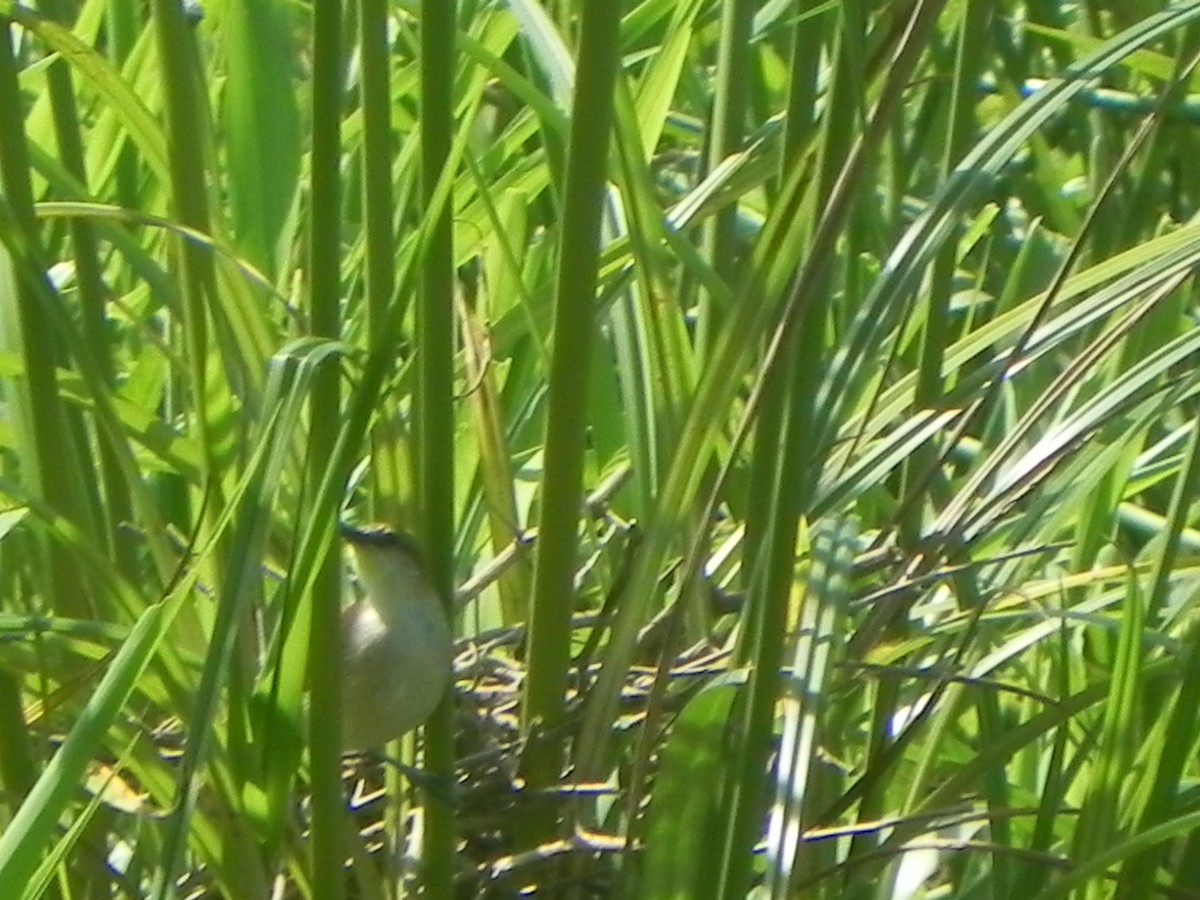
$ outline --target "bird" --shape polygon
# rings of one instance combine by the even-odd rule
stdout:
[[[341,620],[343,667],[342,696],[344,752],[361,753],[374,750],[423,724],[444,696],[451,682],[454,651],[451,629],[443,603],[431,579],[420,547],[410,535],[379,524],[360,528],[345,524],[340,529],[354,556],[362,598],[343,609]]]

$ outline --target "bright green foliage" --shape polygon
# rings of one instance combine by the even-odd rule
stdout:
[[[1192,514],[1200,468],[1200,331],[1193,274],[1200,265],[1199,0],[1150,13],[1131,5],[727,1],[438,2],[211,0],[200,19],[171,0],[0,3],[0,895],[264,897],[284,882],[288,896],[511,895],[527,884],[631,898],[1141,897],[1200,893],[1199,532]],[[398,524],[422,539],[463,641],[457,692],[424,727],[417,789],[392,772],[380,831],[348,814],[338,740],[339,515]]]

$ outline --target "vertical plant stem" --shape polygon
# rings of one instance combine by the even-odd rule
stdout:
[[[33,278],[45,282],[45,266],[35,221],[28,151],[23,127],[0,127],[0,196],[10,204],[22,245],[21,258],[11,258],[17,272],[15,297],[0,299],[0,304],[13,304],[2,316],[10,323],[15,318],[19,349],[24,363],[24,384],[18,383],[13,395],[23,474],[57,513],[65,516],[79,526],[85,519],[79,500],[82,495],[73,431],[67,429],[67,414],[60,400],[56,370],[61,342],[54,329],[50,312],[38,294]],[[56,542],[50,542],[46,550],[50,561],[46,586],[53,608],[62,615],[85,617],[89,614],[88,598],[77,566],[69,553]],[[6,20],[0,20],[0,121],[15,124],[23,121],[15,59],[12,54],[11,33]]]
[[[208,208],[202,135],[207,131],[196,74],[191,65],[192,56],[184,51],[188,41],[187,26],[177,0],[153,0],[152,7],[165,99],[171,182],[171,206],[179,222],[204,234],[211,233]],[[179,240],[179,257],[182,268],[184,349],[190,372],[190,409],[194,410],[192,421],[204,456],[206,476],[212,476],[216,466],[214,442],[209,414],[208,370],[209,342],[205,299],[214,284],[212,260],[208,251],[194,242]],[[219,502],[211,502],[208,521],[215,522],[221,511]]]
[[[583,5],[579,54],[569,138],[561,244],[556,273],[553,349],[549,385],[544,468],[526,686],[525,725],[527,730],[555,730],[561,723],[569,662],[570,618],[574,604],[574,577],[587,429],[589,359],[594,326],[596,277],[610,134],[613,120],[613,94],[619,50],[620,4],[594,0]],[[544,787],[557,781],[564,756],[561,736],[532,743],[523,761],[523,773],[532,788]]]
[[[774,463],[774,495],[765,524],[764,546],[756,558],[758,564],[749,573],[750,601],[754,606],[745,639],[739,643],[738,656],[751,672],[741,703],[737,746],[727,782],[729,789],[719,897],[745,896],[750,886],[754,842],[762,831],[762,803],[774,741],[775,709],[779,692],[790,595],[793,587],[800,504],[805,492],[806,468],[796,462],[805,458],[804,443],[810,431],[813,384],[805,372],[817,368],[812,360],[801,357],[797,350],[803,335],[797,331],[764,393],[765,419],[780,426],[775,442],[761,432],[755,462]]]
[[[109,0],[106,10],[106,30],[108,55],[115,67],[119,68],[124,64],[135,44],[139,28],[137,6],[132,0]],[[117,203],[126,208],[134,208],[137,204],[138,158],[133,146],[127,143],[122,149],[114,176]]]
[[[365,237],[365,288],[368,316],[368,332],[372,339],[378,336],[394,286],[394,240],[392,231],[393,199],[391,172],[390,80],[387,35],[387,3],[383,0],[360,0],[361,101],[363,120],[363,198]]]
[[[104,334],[104,296],[94,230],[89,220],[74,217],[69,223],[78,289],[79,310],[84,336],[88,338],[107,374],[111,369],[106,353],[107,345]],[[124,486],[107,442],[101,441],[99,473],[93,471],[95,464],[88,454],[80,457],[78,467],[83,476],[77,486],[79,502],[86,503],[92,532],[102,525],[102,534],[112,550],[116,549],[118,538],[117,523],[128,519],[128,504],[124,499]],[[59,60],[50,66],[46,74],[56,141],[64,166],[86,186],[87,180],[84,164],[78,112],[69,67],[65,61]],[[74,434],[76,447],[87,448],[87,434],[79,411],[67,409],[68,424]],[[65,25],[69,21],[69,13],[57,2],[46,3],[46,13]],[[107,498],[117,507],[102,510],[96,473],[104,480]],[[123,553],[121,561],[129,566],[132,560]],[[126,574],[132,574],[132,568],[126,567]],[[115,511],[119,513],[116,519],[110,515]],[[128,536],[123,544],[128,547]]]
[[[453,558],[455,511],[454,472],[454,268],[452,221],[453,200],[442,203],[422,263],[421,295],[417,313],[419,354],[418,383],[418,466],[417,489],[421,522],[430,558],[434,582],[451,614],[454,576]],[[426,209],[435,207],[437,186],[452,150],[456,7],[454,0],[424,0],[422,7],[420,66],[421,90],[421,196]],[[430,796],[426,829],[425,890],[430,897],[452,897],[457,823],[451,806]],[[449,694],[425,726],[427,765],[434,774],[449,780],[454,772],[454,709]]]
[[[742,0],[724,0],[712,124],[709,140],[707,168],[711,173],[730,155],[741,149],[745,124],[745,104],[749,77],[750,39],[756,4]],[[714,271],[728,282],[734,281],[736,202],[720,210],[706,230],[706,249]],[[713,296],[706,291],[697,330],[697,346],[701,355],[706,357],[720,327],[720,312],[715,306]]]
[[[311,712],[309,721],[312,803],[313,896],[338,900],[344,895],[343,861],[345,857],[341,771],[341,670],[339,557],[332,549],[320,564],[313,588],[312,629],[310,636]],[[342,96],[341,5],[339,0],[317,0],[314,6],[311,207],[308,258],[312,331],[318,336],[336,339],[339,331],[340,203],[339,179],[341,100]],[[311,484],[319,484],[333,460],[338,431],[327,424],[337,418],[340,404],[338,367],[325,363],[314,378],[308,467]],[[336,515],[336,500],[313,511],[318,515]]]

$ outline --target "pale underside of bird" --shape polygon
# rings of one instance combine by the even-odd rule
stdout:
[[[365,596],[342,612],[343,687],[343,746],[348,752],[375,749],[421,725],[434,710],[452,681],[453,637],[441,602],[427,575],[416,544],[405,535],[380,529],[365,531],[347,530],[346,536],[355,554],[359,577]]]

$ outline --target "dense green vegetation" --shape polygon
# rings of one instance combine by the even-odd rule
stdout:
[[[200,17],[171,0],[0,1],[0,892],[4,897],[281,896],[507,896],[535,884],[543,896],[690,897],[1200,897],[1200,579],[1197,317],[1200,1],[1169,6],[967,2],[484,2],[211,0]],[[427,779],[339,759],[337,621],[344,572],[335,526],[346,515],[398,524],[421,538],[446,597],[456,596],[459,685],[411,746]],[[348,794],[383,782],[387,798],[348,812]]]

